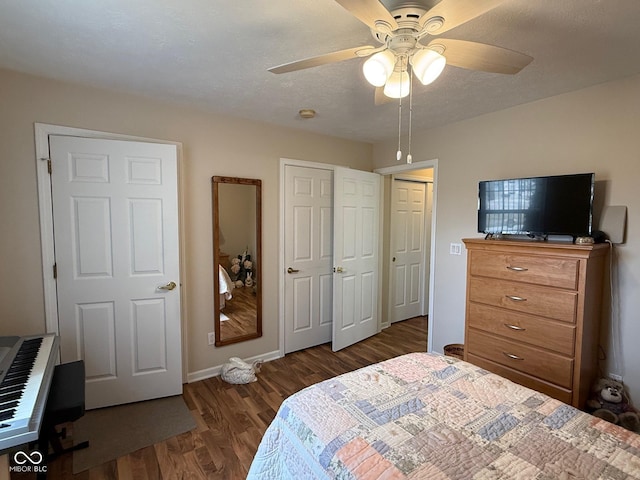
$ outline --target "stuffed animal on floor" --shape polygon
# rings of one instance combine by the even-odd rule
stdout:
[[[222,366],[221,373],[221,378],[228,383],[233,384],[244,384],[257,381],[256,373],[259,372],[262,364],[262,360],[255,361],[251,364],[245,362],[241,359],[237,357],[231,357],[228,362]]]
[[[610,379],[602,378],[593,386],[591,398],[587,402],[587,406],[592,415],[622,426],[628,430],[640,433],[640,417],[637,412],[631,404],[622,383]]]
[[[233,280],[236,280],[240,272],[241,268],[240,262],[241,263],[240,259],[236,258],[232,258],[231,261],[231,265],[230,269],[234,277]]]

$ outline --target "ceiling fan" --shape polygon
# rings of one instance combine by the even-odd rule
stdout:
[[[269,69],[271,73],[281,74],[351,59],[369,57],[363,64],[363,72],[368,82],[377,87],[376,98],[381,99],[380,90],[389,98],[401,98],[411,93],[410,70],[425,85],[431,83],[440,75],[446,64],[467,69],[506,74],[516,74],[534,59],[527,55],[497,46],[455,39],[434,38],[429,41],[428,37],[436,36],[475,18],[498,6],[506,0],[442,0],[430,9],[414,1],[407,1],[390,11],[378,0],[335,0],[342,6],[371,29],[372,36],[380,45],[355,47],[284,64]]]

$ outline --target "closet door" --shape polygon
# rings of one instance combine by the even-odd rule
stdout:
[[[336,351],[358,342],[379,332],[378,312],[379,286],[378,278],[379,262],[380,190],[381,178],[378,174],[344,168],[337,168],[334,172],[334,219],[333,256],[334,260],[333,277],[333,324],[332,349]]]
[[[284,352],[289,353],[331,341],[332,329],[332,273],[333,171],[329,169],[314,168],[285,165],[284,220],[284,255],[285,259],[284,286]]]
[[[391,307],[391,322],[396,322],[423,315],[424,309],[425,283],[426,245],[427,187],[427,182],[393,178],[392,182],[391,207],[391,267],[390,276],[392,284]]]

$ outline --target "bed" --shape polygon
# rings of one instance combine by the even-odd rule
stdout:
[[[324,478],[357,479],[546,479],[640,479],[640,436],[578,410],[557,400],[509,381],[464,361],[436,354],[412,353],[341,375],[302,390],[285,400],[264,435],[249,471],[248,479],[307,479]]]

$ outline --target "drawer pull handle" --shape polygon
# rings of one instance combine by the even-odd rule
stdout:
[[[503,352],[504,355],[509,358],[515,360],[524,360],[524,358],[505,352]]]
[[[517,296],[509,295],[505,295],[505,297],[513,301],[519,302],[526,301],[526,298],[521,297]]]
[[[508,328],[513,330],[520,331],[525,331],[526,329],[515,325],[507,324],[505,322],[504,326]]]
[[[524,272],[528,271],[528,268],[522,267],[506,266],[507,269],[518,272]]]

